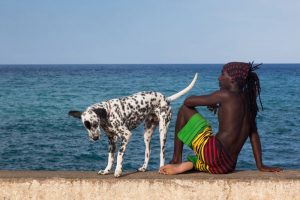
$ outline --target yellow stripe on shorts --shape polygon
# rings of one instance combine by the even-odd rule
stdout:
[[[198,155],[198,159],[196,165],[195,164],[194,168],[200,171],[205,171],[210,172],[209,170],[209,166],[205,164],[204,153],[204,147],[207,142],[209,138],[212,134],[212,130],[211,127],[206,127],[203,132],[198,134],[195,138],[192,143],[192,148],[196,155]]]

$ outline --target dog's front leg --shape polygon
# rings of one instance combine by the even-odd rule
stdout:
[[[115,171],[114,176],[117,177],[121,176],[122,172],[123,157],[126,149],[126,147],[128,143],[131,136],[131,132],[127,129],[121,131],[121,142],[119,151],[117,157],[117,163]]]
[[[114,161],[114,157],[116,146],[117,136],[113,137],[109,137],[109,147],[108,158],[108,162],[106,168],[103,170],[101,170],[97,173],[102,175],[109,174],[110,171],[113,165]]]

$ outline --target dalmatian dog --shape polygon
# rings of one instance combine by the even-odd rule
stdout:
[[[181,91],[169,97],[166,97],[162,94],[158,92],[140,92],[123,98],[113,99],[92,105],[83,112],[77,111],[70,111],[68,115],[81,119],[82,122],[87,130],[90,139],[94,141],[98,140],[100,137],[100,128],[103,129],[108,137],[109,144],[108,163],[105,169],[98,172],[98,174],[109,174],[114,162],[114,156],[118,139],[120,140],[120,145],[117,157],[117,164],[114,174],[115,178],[121,176],[122,172],[122,166],[124,153],[127,145],[132,134],[132,130],[144,122],[144,131],[145,155],[144,164],[137,170],[145,172],[146,171],[150,157],[150,140],[155,129],[158,125],[160,134],[160,166],[164,166],[165,156],[165,146],[168,126],[171,120],[171,109],[170,102],[177,99],[191,90],[195,83],[198,75],[196,73],[190,85]]]

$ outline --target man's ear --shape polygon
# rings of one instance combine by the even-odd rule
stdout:
[[[232,84],[236,83],[236,82],[230,75],[229,77],[230,81]]]
[[[107,117],[107,113],[105,109],[101,108],[97,109],[92,110],[102,119],[106,119]]]
[[[73,117],[76,118],[81,119],[81,116],[82,112],[78,111],[69,111],[69,113],[68,114]]]

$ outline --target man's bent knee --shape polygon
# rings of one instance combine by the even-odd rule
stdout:
[[[196,113],[197,113],[197,110],[194,108],[188,107],[184,105],[182,105],[179,109],[178,116],[180,115],[186,117],[184,118],[189,118]]]

